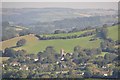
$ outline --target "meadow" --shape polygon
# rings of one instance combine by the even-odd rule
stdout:
[[[95,35],[84,37],[71,39],[67,39],[63,40],[65,39],[49,40],[39,40],[33,35],[27,35],[25,36],[18,37],[11,39],[7,40],[0,43],[1,45],[2,43],[2,49],[4,49],[8,47],[11,47],[16,46],[16,42],[21,39],[23,39],[23,38],[27,40],[27,42],[24,46],[20,47],[14,48],[15,50],[19,50],[23,49],[27,51],[27,53],[31,53],[35,54],[41,51],[44,51],[47,46],[53,46],[58,53],[60,51],[60,49],[64,49],[67,52],[71,52],[69,53],[73,52],[74,47],[78,45],[82,47],[83,48],[96,48],[100,47],[100,41],[101,43],[102,39],[97,38],[97,40],[91,41],[89,40],[92,39]],[[111,26],[113,27],[108,27],[108,37],[113,39],[114,40],[118,40],[118,26]],[[73,33],[63,34],[47,34],[47,36],[66,36],[75,34],[79,35],[84,33],[88,31],[86,30],[87,31],[82,31]]]

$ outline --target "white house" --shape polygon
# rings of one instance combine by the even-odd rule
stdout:
[[[22,64],[18,63],[20,62],[14,61],[10,63],[10,65],[15,66],[20,66]]]
[[[108,74],[104,74],[104,76],[108,76]]]
[[[34,58],[34,61],[38,61],[37,57],[35,60]]]
[[[19,70],[28,70],[29,69],[28,66],[24,65],[20,67]]]

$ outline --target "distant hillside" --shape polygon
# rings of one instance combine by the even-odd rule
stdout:
[[[28,24],[39,22],[52,22],[57,20],[58,22],[58,20],[69,19],[80,17],[84,17],[97,16],[115,15],[117,14],[117,10],[113,10],[99,9],[79,9],[63,8],[2,8],[2,13],[3,21],[10,21],[15,23],[19,23]]]
[[[2,41],[6,40],[19,36],[22,31],[22,34],[27,33],[28,29],[28,28],[21,26],[19,26],[13,25],[6,21],[2,22]]]
[[[85,28],[89,26],[94,27],[101,26],[106,23],[107,24],[112,24],[116,22],[117,22],[117,10],[97,9],[79,9],[61,8],[15,8],[17,9],[13,8],[6,9],[8,8],[3,8],[2,11],[2,17],[3,17],[2,21],[7,21],[11,22],[16,25],[25,26],[29,28],[30,28],[31,32],[36,33],[34,34],[50,33],[54,32],[57,29],[63,29],[67,31],[68,31],[74,28]]]

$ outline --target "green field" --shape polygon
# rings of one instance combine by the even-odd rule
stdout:
[[[101,41],[102,40],[97,39],[99,40],[93,41],[89,41],[92,37],[93,36],[90,36],[81,38],[74,39],[60,40],[42,40],[34,42],[29,42],[24,46],[16,49],[24,49],[28,51],[30,53],[36,53],[40,51],[42,51],[48,46],[54,46],[56,51],[59,52],[61,48],[62,49],[63,49],[67,52],[73,52],[74,47],[78,45],[79,45],[84,48],[95,48],[99,47],[99,45]]]
[[[2,42],[0,42],[0,45],[2,45],[2,47],[0,47],[0,50],[4,50],[6,48],[16,46],[16,42],[21,39],[26,39],[28,43],[29,42],[34,42],[38,41],[38,39],[32,35],[25,35],[27,36],[16,37]]]
[[[13,48],[16,50],[24,49],[29,53],[38,53],[40,51],[44,51],[47,46],[53,46],[58,53],[62,47],[66,52],[73,52],[74,47],[78,45],[79,45],[84,48],[96,48],[100,46],[101,39],[98,39],[94,41],[88,41],[95,35],[91,36],[84,37],[71,39],[62,40],[64,39],[50,40],[39,40],[33,35],[25,35],[27,36],[18,37],[8,40],[2,42],[1,44],[3,45],[2,48],[2,49],[6,49],[4,48],[15,46],[17,41],[23,38],[27,40],[26,46],[25,44],[24,46],[17,48]],[[118,40],[118,26],[111,26],[113,27],[108,27],[108,37],[112,38],[114,40]],[[80,34],[79,35],[88,31],[81,31],[79,32],[72,33],[66,34],[47,34],[47,36],[65,36],[72,35],[76,34],[76,35]]]
[[[113,27],[109,27],[108,30],[108,37],[113,39],[114,40],[118,40],[118,32],[120,33],[120,27],[119,30],[118,29],[119,26],[111,26]]]
[[[67,33],[55,34],[44,34],[40,36],[43,36],[49,37],[54,36],[62,37],[71,36],[78,35],[78,36],[86,32],[91,32],[95,30],[94,29],[90,30],[82,31],[70,33],[65,34]]]

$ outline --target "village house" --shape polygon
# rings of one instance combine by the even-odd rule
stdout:
[[[4,63],[2,66],[3,67],[5,67]]]
[[[48,67],[49,65],[47,62],[46,64],[42,64],[42,68],[44,69]]]
[[[34,60],[34,61],[38,61],[40,59],[37,58],[35,59]]]
[[[32,58],[28,55],[24,56],[28,59],[30,59]]]
[[[66,74],[70,71],[57,71],[56,74],[62,73]]]
[[[30,54],[25,56],[27,59],[31,59],[35,61],[38,61],[39,60],[38,57],[33,54]]]
[[[84,75],[84,72],[83,72],[79,75]]]
[[[61,61],[57,61],[56,64],[59,64],[60,62]]]
[[[21,66],[21,64],[19,62],[15,61],[14,61],[9,64],[12,66]]]
[[[108,76],[108,74],[103,74],[104,76]]]
[[[62,56],[60,60],[63,61],[66,59],[63,57]]]
[[[103,70],[104,69],[108,68],[106,66],[102,66]]]
[[[28,70],[29,69],[27,65],[24,65],[20,67],[19,70]]]
[[[7,64],[1,64],[2,68],[3,67],[7,66]]]
[[[98,73],[104,76],[107,76],[112,75],[113,71],[111,70],[102,70],[94,69],[92,70],[94,74]]]
[[[83,76],[84,74],[84,72],[77,72],[74,74]]]
[[[107,76],[110,75],[114,74],[113,73],[113,71],[112,70],[108,70],[108,72],[107,70],[105,74],[104,72],[104,76],[106,76],[107,73]]]
[[[62,63],[61,66],[61,68],[67,68],[67,65],[64,63]]]

